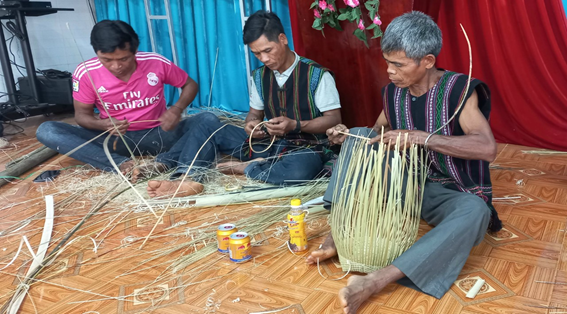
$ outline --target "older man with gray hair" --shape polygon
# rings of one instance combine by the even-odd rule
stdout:
[[[439,299],[446,293],[461,271],[473,246],[481,242],[487,229],[498,231],[503,227],[492,204],[492,190],[489,172],[489,163],[495,159],[497,150],[495,141],[488,122],[490,110],[490,95],[488,87],[478,79],[471,79],[469,91],[465,94],[468,76],[436,68],[436,59],[442,47],[441,31],[432,19],[423,13],[414,11],[395,18],[387,28],[381,42],[383,56],[388,66],[387,70],[391,83],[382,89],[384,108],[373,128],[359,128],[348,130],[342,123],[327,131],[328,139],[335,144],[345,144],[340,154],[349,154],[348,148],[356,138],[347,136],[337,131],[355,133],[372,138],[370,145],[380,141],[379,134],[384,127],[384,142],[395,140],[399,133],[407,133],[411,142],[422,146],[431,162],[424,190],[421,216],[429,224],[435,226],[389,266],[363,276],[351,276],[346,287],[340,290],[339,297],[345,313],[356,313],[359,306],[373,294],[379,292],[387,285],[395,281]],[[320,248],[312,252],[307,259],[307,264],[313,264],[338,254],[331,233]],[[342,191],[341,183],[333,176],[324,198],[332,210],[333,190]],[[452,121],[447,123],[463,100],[464,104]]]

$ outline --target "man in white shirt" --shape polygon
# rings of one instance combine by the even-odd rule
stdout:
[[[248,18],[243,31],[243,41],[264,65],[252,72],[253,82],[250,93],[250,110],[245,120],[246,124],[244,130],[235,126],[229,125],[224,126],[215,115],[208,113],[199,114],[198,123],[190,133],[191,141],[173,160],[178,161],[166,164],[166,168],[177,167],[176,173],[168,180],[148,182],[148,192],[151,197],[171,195],[180,186],[177,196],[185,196],[199,193],[202,189],[202,169],[211,167],[216,158],[217,151],[239,158],[241,162],[222,163],[216,166],[222,171],[237,174],[244,174],[248,177],[274,184],[290,184],[299,183],[313,179],[322,171],[324,163],[323,151],[327,143],[325,131],[329,128],[341,122],[340,101],[332,74],[329,70],[310,60],[299,56],[288,47],[288,41],[279,18],[272,12],[258,11]],[[186,180],[182,183],[178,179],[191,163],[194,163],[189,172],[191,180]],[[250,135],[253,139],[251,151],[248,142]],[[265,120],[262,126],[256,127]],[[274,143],[270,145],[275,135]]]

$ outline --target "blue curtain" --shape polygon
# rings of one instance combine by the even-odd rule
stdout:
[[[248,87],[241,25],[239,0],[170,0],[172,20],[178,63],[200,86],[199,93],[193,103],[192,107],[205,107],[209,104],[214,107],[233,112],[246,112],[249,108]],[[98,20],[109,19],[117,19],[125,21],[132,25],[140,38],[140,51],[151,51],[151,45],[143,0],[95,0],[96,10]],[[157,52],[172,60],[173,58],[170,42],[167,20],[153,20],[152,24]],[[287,0],[271,0],[272,11],[278,15],[282,21],[292,49],[291,27]],[[260,9],[264,9],[264,0],[245,0],[244,10],[247,16]],[[165,15],[164,0],[150,0],[150,11],[152,15]],[[178,97],[176,88],[167,87],[166,96],[169,105],[173,104]],[[251,69],[256,68],[262,64],[250,53]],[[218,58],[215,72],[215,63],[218,49]],[[211,97],[211,83],[213,84]]]

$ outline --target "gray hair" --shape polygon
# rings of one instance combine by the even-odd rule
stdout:
[[[442,36],[441,31],[437,25],[430,16],[418,11],[412,11],[412,12],[404,14],[394,19],[387,28],[381,40],[381,48],[383,53],[389,54],[393,52],[404,51],[407,57],[413,59],[418,63],[424,57],[429,54],[433,54],[436,58],[440,52],[442,45]]]

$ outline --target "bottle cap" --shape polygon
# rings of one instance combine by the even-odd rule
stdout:
[[[290,203],[291,206],[301,206],[301,200],[299,199],[292,199]]]

